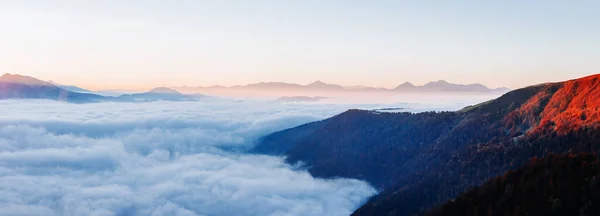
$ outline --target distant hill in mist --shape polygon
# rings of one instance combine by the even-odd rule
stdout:
[[[173,87],[169,88],[163,87],[156,88],[148,92],[136,93],[129,93],[125,90],[108,90],[94,91],[72,85],[61,84],[51,81],[43,81],[32,77],[6,73],[0,79],[1,86],[0,93],[0,99],[14,99],[21,98],[57,100],[78,103],[83,103],[107,101],[124,102],[140,102],[161,100],[174,101],[180,101],[195,100],[206,97],[204,94],[213,95],[228,95],[233,96],[238,95],[269,95],[278,97],[293,96],[297,98],[281,98],[281,101],[298,101],[298,95],[309,97],[328,97],[342,94],[346,95],[379,93],[394,94],[408,93],[413,94],[451,94],[455,93],[478,94],[501,94],[510,90],[506,88],[500,88],[492,89],[480,84],[471,84],[467,85],[450,83],[442,80],[425,84],[420,87],[407,82],[394,88],[378,88],[366,86],[344,86],[317,81],[305,85],[281,82],[263,82],[245,85],[227,86],[218,85],[206,87]]]
[[[183,94],[173,89],[164,87],[158,87],[144,93],[130,94],[126,94],[122,95],[117,98],[118,100],[127,101],[135,101],[139,102],[152,101],[192,101],[203,98],[208,96],[197,94]]]
[[[59,87],[51,83],[47,82],[31,77],[7,73],[0,77],[0,99],[43,99],[63,101],[75,103],[81,103],[105,101],[107,98],[103,96],[93,94],[73,92]]]
[[[421,86],[417,86],[407,82],[400,85],[393,89],[364,86],[343,86],[335,84],[331,84],[319,81],[304,85],[292,83],[278,82],[263,82],[245,85],[238,85],[227,87],[218,85],[205,87],[200,86],[196,87],[190,87],[186,86],[180,87],[173,87],[174,89],[185,92],[213,92],[217,91],[240,92],[246,92],[250,91],[257,92],[271,92],[275,91],[288,92],[346,92],[350,93],[355,92],[377,92],[400,93],[487,93],[504,93],[511,90],[507,88],[490,88],[480,84],[470,84],[466,85],[450,83],[446,81],[440,80],[441,81],[431,82]]]
[[[162,101],[185,101],[198,100],[207,96],[196,94],[182,94],[175,90],[162,87],[156,88],[148,92],[135,94],[126,94],[114,97],[99,95],[92,91],[77,87],[78,86],[61,85],[50,81],[46,82],[32,77],[6,73],[0,77],[0,100],[5,99],[41,99],[63,101],[73,103],[113,102],[139,102]]]
[[[397,91],[406,92],[480,92],[484,93],[489,92],[496,92],[501,93],[511,91],[507,88],[500,88],[492,89],[478,83],[465,85],[461,84],[455,84],[442,80],[440,80],[435,82],[430,82],[422,86],[416,86],[409,82],[404,83],[393,89],[393,90]]]

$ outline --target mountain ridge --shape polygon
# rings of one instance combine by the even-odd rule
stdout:
[[[51,83],[40,80],[32,77],[6,73],[0,77],[0,99],[46,99],[76,103],[96,102],[103,101],[105,97],[93,94],[73,92],[63,89]]]
[[[150,93],[167,94],[182,94],[176,90],[172,89],[173,88],[161,87],[157,87],[152,89],[151,90],[147,92]]]
[[[351,110],[317,123],[311,123],[264,137],[257,145],[258,152],[266,146],[274,149],[285,140],[284,150],[272,149],[264,153],[286,156],[286,161],[293,164],[301,161],[306,164],[308,171],[316,177],[345,177],[365,180],[383,191],[354,213],[354,215],[412,215],[452,198],[469,188],[478,185],[487,179],[524,164],[530,157],[546,155],[550,152],[565,152],[570,149],[581,150],[600,149],[593,141],[600,143],[600,117],[598,119],[600,74],[563,82],[534,85],[509,92],[494,100],[468,107],[457,112],[394,113],[378,113],[360,110]],[[567,146],[566,141],[574,137],[580,141]]]
[[[147,92],[135,94],[126,94],[114,97],[98,95],[93,92],[78,92],[87,90],[74,86],[61,85],[50,81],[48,82],[32,77],[7,73],[0,77],[0,99],[44,99],[68,102],[73,103],[117,102],[147,102],[160,100],[173,101],[187,101],[196,100],[207,96],[198,94],[190,95],[186,94],[182,94],[173,89],[162,87],[155,88]]]
[[[495,88],[490,88],[478,83],[470,84],[458,84],[452,83],[442,80],[429,82],[420,86],[414,85],[410,82],[406,82],[394,88],[390,88],[363,86],[345,86],[327,83],[318,80],[305,85],[283,82],[261,82],[244,85],[225,86],[219,85],[208,86],[206,87],[200,86],[192,87],[188,86],[172,87],[161,87],[171,89],[175,91],[196,91],[219,90],[249,90],[262,91],[283,90],[326,91],[351,92],[357,92],[364,91],[371,92],[375,91],[384,92],[428,93],[442,92],[487,93],[503,93],[511,90],[505,87]],[[53,85],[69,91],[80,93],[88,93],[97,94],[103,91],[93,91],[78,87],[79,86],[61,84],[50,81],[46,82],[32,77],[15,74],[5,73],[0,79],[9,80],[11,79],[16,80],[21,79],[28,80],[33,83],[37,83],[41,85]]]
[[[204,95],[198,94],[183,94],[173,89],[165,87],[158,87],[143,93],[129,94],[125,94],[120,96],[115,99],[119,100],[140,102],[163,101],[195,101],[202,98],[209,97]]]
[[[25,85],[36,86],[53,86],[53,84],[48,82],[43,81],[32,77],[19,75],[17,74],[6,73],[1,76],[0,77],[0,82],[7,83],[21,84]]]
[[[226,90],[243,90],[266,91],[281,90],[294,91],[322,91],[345,92],[359,92],[363,91],[370,92],[375,91],[397,93],[437,93],[441,92],[488,93],[501,93],[509,91],[510,89],[504,87],[498,88],[489,88],[481,84],[476,83],[467,85],[450,83],[446,81],[440,80],[441,81],[431,82],[421,86],[416,86],[409,82],[406,82],[394,88],[388,88],[364,86],[345,86],[317,81],[304,85],[292,83],[280,82],[261,82],[244,85],[224,86],[211,86],[205,87],[201,86],[193,87],[186,86],[178,87],[171,87],[171,88],[182,91],[195,91]]]

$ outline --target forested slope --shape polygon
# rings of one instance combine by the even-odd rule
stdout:
[[[482,186],[474,188],[430,212],[425,215],[432,216],[465,216],[508,215],[573,215],[590,216],[600,215],[600,163],[596,155],[571,153],[564,155],[550,155],[541,159],[535,157],[525,166],[515,171],[509,171],[500,177],[493,178]]]
[[[397,113],[381,113],[369,111],[351,110],[315,125],[307,133],[306,126],[288,130],[265,137],[266,142],[259,143],[257,149],[269,142],[270,153],[276,152],[287,156],[288,163],[303,161],[313,175],[320,177],[348,177],[366,180],[384,191],[354,213],[358,215],[410,215],[425,211],[432,206],[449,200],[473,186],[479,185],[487,179],[523,165],[533,156],[540,157],[552,152],[559,153],[571,150],[596,153],[600,146],[600,119],[597,112],[600,107],[600,74],[566,82],[542,84],[512,91],[496,99],[455,112]],[[283,145],[279,151],[277,143]]]

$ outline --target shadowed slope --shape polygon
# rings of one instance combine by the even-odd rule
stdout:
[[[467,192],[426,214],[430,216],[458,216],[513,215],[574,215],[591,216],[600,214],[600,163],[595,155],[585,154],[570,154],[561,156],[550,155],[542,159],[534,158],[525,166],[515,171],[506,172],[503,176],[494,178],[483,185]]]
[[[600,104],[595,102],[600,100],[598,75],[560,83],[542,84],[512,91],[495,100],[469,107],[457,112],[427,113],[382,113],[352,110],[326,120],[310,134],[298,133],[293,129],[276,134],[283,142],[278,142],[276,137],[266,137],[274,148],[278,148],[272,143],[286,143],[285,148],[275,152],[285,152],[289,163],[304,161],[310,172],[318,177],[352,177],[366,180],[377,187],[385,190],[356,212],[355,215],[411,215],[425,210],[436,203],[444,202],[470,187],[481,183],[486,179],[522,165],[531,157],[545,155],[549,152],[565,152],[571,148],[586,151],[596,151],[596,144],[590,141],[600,141],[600,118],[586,118],[590,116],[597,116],[596,111]]]
[[[462,111],[463,118],[446,137],[440,137],[435,145],[422,151],[430,160],[418,160],[407,163],[423,168],[407,177],[402,178],[394,185],[375,197],[367,204],[356,211],[354,215],[411,215],[425,210],[433,204],[445,201],[472,186],[480,184],[486,179],[522,165],[533,156],[542,156],[552,152],[561,153],[571,149],[579,151],[595,152],[600,148],[600,118],[581,120],[582,115],[594,115],[599,104],[588,103],[584,106],[579,105],[578,99],[585,101],[598,101],[600,94],[595,93],[600,87],[597,75],[565,82],[544,84],[513,91],[495,100]]]
[[[0,77],[0,99],[45,99],[63,101],[76,103],[95,102],[102,101],[106,99],[105,97],[93,94],[71,92],[56,86],[50,83],[39,80],[32,77],[10,74],[5,74]]]

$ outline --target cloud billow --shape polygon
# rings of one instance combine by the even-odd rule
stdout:
[[[315,179],[307,172],[285,163],[282,158],[260,155],[243,154],[257,138],[274,131],[334,115],[350,107],[346,105],[286,105],[263,102],[238,102],[222,100],[209,102],[162,102],[142,104],[113,104],[109,103],[77,105],[45,101],[0,101],[0,196],[0,215],[347,215],[376,191],[365,182],[351,179]]]

